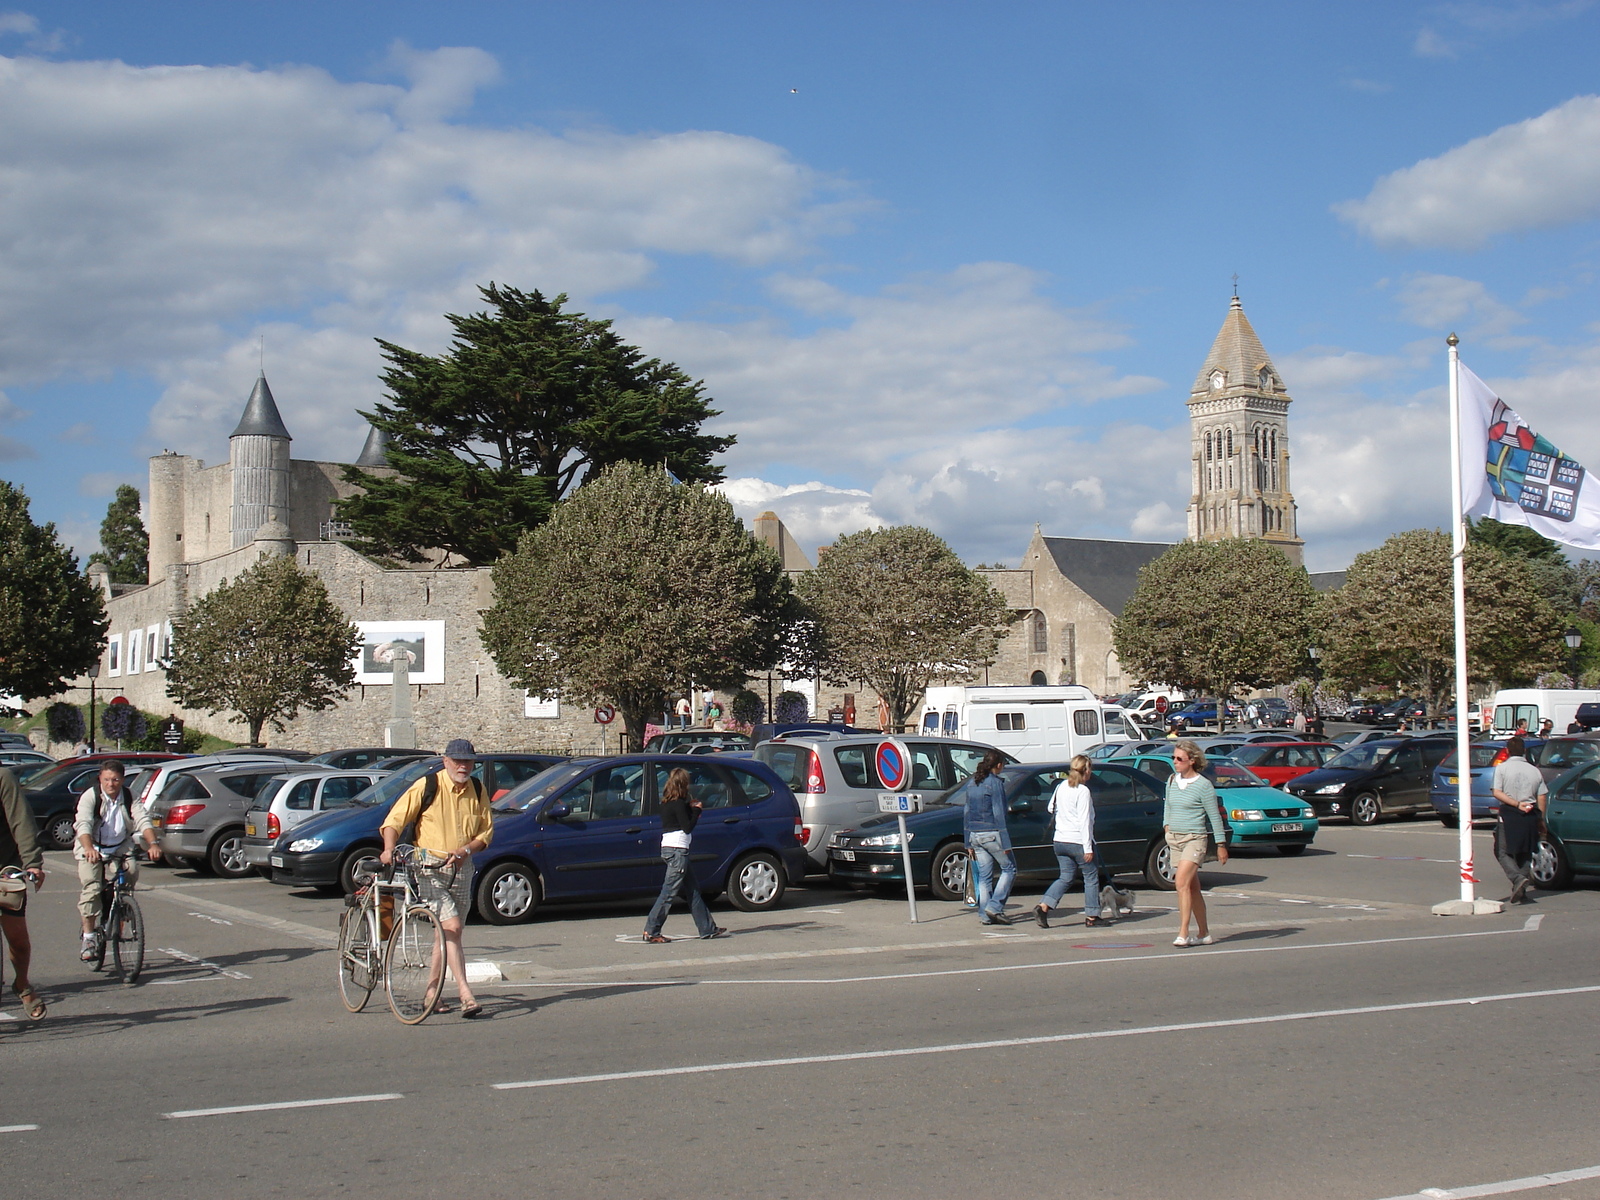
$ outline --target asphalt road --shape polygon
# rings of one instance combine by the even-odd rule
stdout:
[[[126,989],[75,961],[74,880],[64,854],[31,912],[49,1018],[31,1026],[8,993],[0,1026],[0,1178],[14,1196],[732,1197],[1207,1196],[1368,1200],[1417,1194],[1600,1198],[1600,1172],[1543,1187],[1529,1177],[1600,1167],[1593,1115],[1600,1096],[1600,977],[1594,952],[1600,878],[1493,917],[1436,919],[1427,906],[1455,895],[1454,834],[1427,820],[1360,829],[1328,825],[1302,858],[1251,852],[1207,873],[1216,946],[1177,951],[1171,894],[1136,889],[1138,912],[1106,930],[1084,930],[1076,894],[1055,929],[984,930],[961,906],[921,901],[921,923],[909,925],[903,899],[820,887],[793,890],[780,910],[755,916],[716,906],[731,939],[640,945],[645,903],[551,913],[530,926],[467,930],[489,1021],[438,1015],[415,1029],[396,1024],[380,1001],[352,1016],[339,1003],[330,944],[340,902],[251,880],[228,884],[183,871],[147,869],[143,901],[153,949],[145,981]],[[1481,895],[1507,892],[1480,833]],[[343,1102],[217,1114],[206,1111],[333,1100]],[[668,933],[692,933],[687,914],[673,914]],[[1040,889],[1024,888],[1012,910],[1025,913]]]

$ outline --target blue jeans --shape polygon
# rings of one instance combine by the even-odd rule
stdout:
[[[1099,860],[1085,858],[1085,853],[1081,844],[1054,842],[1052,847],[1059,863],[1060,876],[1049,888],[1040,903],[1047,909],[1053,909],[1060,903],[1078,872],[1082,873],[1084,880],[1084,912],[1087,917],[1099,917],[1100,911]]]
[[[666,864],[666,873],[661,890],[647,918],[646,935],[659,934],[674,900],[680,898],[679,893],[686,888],[693,918],[701,937],[708,937],[715,931],[716,927],[697,885],[687,849],[663,848],[660,855]]]
[[[980,913],[1002,913],[1016,877],[1016,868],[1013,855],[1005,848],[1001,833],[981,830],[969,834],[969,844],[973,860],[977,868],[977,900]],[[998,886],[993,885],[997,869],[1000,875]]]

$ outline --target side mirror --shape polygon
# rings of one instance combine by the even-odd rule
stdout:
[[[557,800],[546,807],[541,814],[541,820],[560,821],[570,816],[572,810],[566,802]]]
[[[1021,799],[1012,802],[1008,807],[1008,812],[1017,813],[1028,812],[1032,810],[1032,802],[1028,799]]]

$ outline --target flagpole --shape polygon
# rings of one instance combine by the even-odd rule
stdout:
[[[1437,915],[1471,915],[1504,911],[1501,903],[1476,899],[1472,838],[1472,812],[1468,674],[1464,576],[1464,556],[1466,545],[1466,527],[1462,501],[1464,464],[1462,460],[1458,338],[1453,332],[1447,339],[1449,358],[1448,382],[1450,440],[1453,621],[1454,629],[1454,672],[1456,723],[1456,770],[1458,794],[1459,866],[1460,898],[1432,906]]]

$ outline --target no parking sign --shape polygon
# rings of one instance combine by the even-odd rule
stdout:
[[[874,752],[874,762],[881,784],[888,790],[897,792],[906,790],[912,780],[911,755],[905,744],[898,739],[888,738],[878,743]]]

